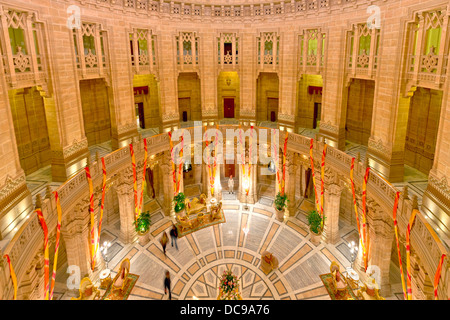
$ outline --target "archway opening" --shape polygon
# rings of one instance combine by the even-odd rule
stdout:
[[[192,72],[190,73],[180,73],[178,80],[178,104],[180,119],[181,126],[189,126],[192,121],[201,121],[202,117],[201,106],[201,91],[200,80],[197,73]]]
[[[346,120],[345,130],[346,134],[346,140],[353,143],[365,146],[368,146],[368,141],[371,134],[373,109],[375,86],[375,82],[371,80],[354,79],[348,89]]]
[[[161,128],[161,116],[160,118],[161,111],[159,93],[159,84],[154,75],[150,74],[144,75],[135,75],[133,80],[134,96],[135,110],[137,126],[140,131],[149,129],[153,129],[159,132]]]
[[[240,80],[239,76],[237,72],[221,72],[219,75],[217,84],[218,102],[217,104],[218,106],[219,119],[239,119],[240,113]]]
[[[100,144],[111,140],[111,112],[110,108],[108,90],[104,79],[92,79],[90,80],[81,80],[79,84],[83,115],[85,134],[87,138],[89,146]]]
[[[307,129],[319,129],[322,111],[323,79],[321,75],[314,75],[304,74],[298,83],[297,88],[297,112],[296,116],[297,126],[298,130]]]
[[[278,121],[279,99],[279,78],[277,73],[270,73],[264,72],[259,75],[257,82],[257,103],[256,101],[257,108],[257,112],[256,116],[258,122],[262,123],[261,126],[264,126],[264,123],[273,123]]]
[[[20,164],[26,175],[28,175],[38,170],[51,164],[51,150],[45,105],[44,100],[36,87],[11,90],[9,92],[9,97],[13,120],[15,134],[19,156]]]

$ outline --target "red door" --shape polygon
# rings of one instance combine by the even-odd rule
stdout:
[[[235,106],[234,102],[234,98],[224,98],[224,118],[234,118],[235,116],[234,110]]]

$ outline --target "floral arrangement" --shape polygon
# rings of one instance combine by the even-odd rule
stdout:
[[[238,291],[239,281],[235,275],[229,270],[223,273],[220,284],[221,296],[222,300],[239,300],[239,295]]]

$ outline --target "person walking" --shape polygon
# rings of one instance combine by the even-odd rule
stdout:
[[[166,271],[166,276],[164,280],[164,290],[165,294],[169,293],[169,300],[172,300],[171,291],[171,285],[170,272],[168,271]]]
[[[164,231],[163,230],[163,234],[160,240],[160,242],[163,248],[164,254],[165,256],[166,254],[166,248],[168,241],[168,237],[166,232]]]
[[[178,231],[175,225],[174,224],[170,232],[171,240],[171,244],[173,248],[175,242],[175,246],[177,250],[179,250],[178,248],[177,241],[178,235]]]
[[[229,194],[234,194],[234,183],[233,176],[231,175],[228,182]]]

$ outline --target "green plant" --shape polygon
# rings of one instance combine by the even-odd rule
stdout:
[[[282,211],[286,206],[286,203],[289,202],[289,201],[286,194],[282,195],[281,196],[281,192],[279,192],[276,197],[275,200],[275,205],[278,211]]]
[[[180,192],[179,194],[174,197],[173,202],[175,203],[175,207],[174,209],[177,214],[185,208],[185,201],[186,197],[184,193]]]
[[[145,212],[141,213],[134,223],[135,229],[137,233],[143,234],[147,232],[150,228],[151,224],[151,220],[150,213],[148,212]]]
[[[323,224],[325,220],[325,217],[322,218],[320,214],[315,210],[311,210],[313,211],[310,211],[308,215],[307,214],[308,225],[310,225],[311,229],[312,232],[316,234],[320,234],[323,228]]]

